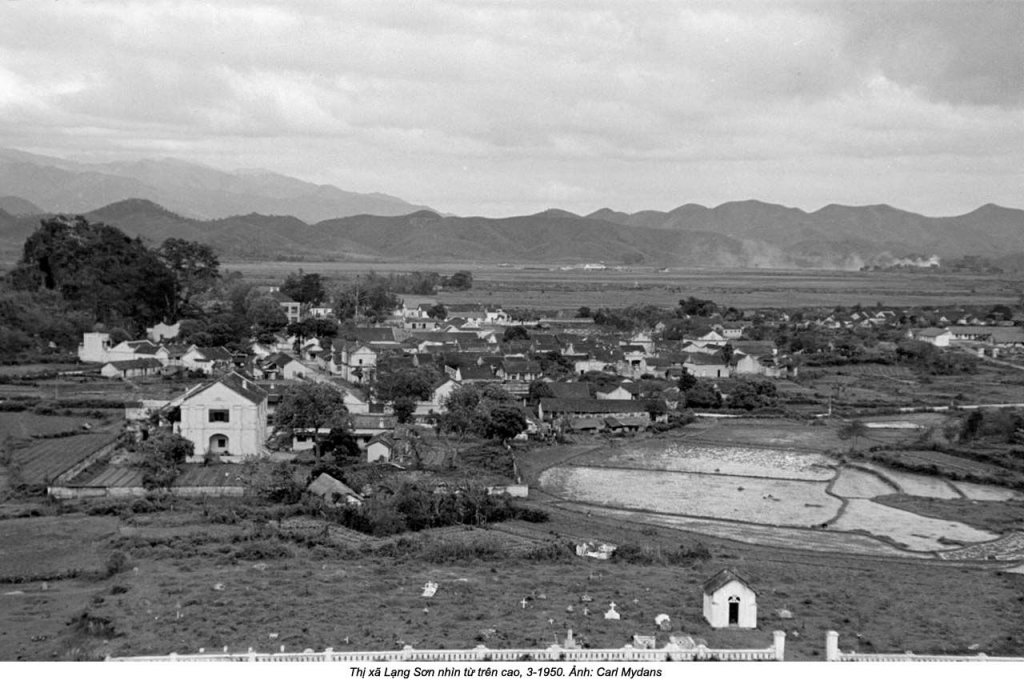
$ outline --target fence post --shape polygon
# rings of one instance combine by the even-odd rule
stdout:
[[[333,647],[326,647],[323,653],[325,662],[333,661]]]
[[[774,653],[776,661],[784,661],[785,645],[786,633],[783,631],[777,630],[773,632]]]
[[[838,632],[829,630],[826,634],[826,661],[841,661],[841,653],[838,646],[838,640],[839,636]]]

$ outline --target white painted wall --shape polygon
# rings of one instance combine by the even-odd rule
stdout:
[[[757,617],[756,596],[754,592],[736,580],[729,582],[712,594],[704,593],[703,612],[705,618],[713,628],[729,628],[729,597],[739,597],[739,624],[735,627],[744,628],[757,628]]]

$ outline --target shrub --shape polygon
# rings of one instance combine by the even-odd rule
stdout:
[[[251,561],[258,561],[288,558],[294,557],[294,552],[288,547],[277,542],[265,541],[254,541],[234,551],[234,557],[240,560]]]
[[[129,558],[127,554],[119,550],[114,550],[108,557],[105,563],[105,576],[109,578],[128,569],[129,562]]]

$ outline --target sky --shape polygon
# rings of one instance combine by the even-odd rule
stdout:
[[[934,216],[962,214],[986,203],[1024,207],[1024,2],[946,1],[910,2],[573,0],[349,1],[342,0],[136,1],[0,0],[0,146],[91,162],[167,156],[227,169],[265,169],[358,192],[380,192],[455,214],[497,216],[531,213],[554,207],[585,214],[604,207],[630,212],[755,198],[813,211],[830,203],[857,205],[884,203]]]

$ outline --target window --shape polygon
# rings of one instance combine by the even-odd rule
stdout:
[[[228,410],[209,410],[209,422],[228,423],[230,419]]]

